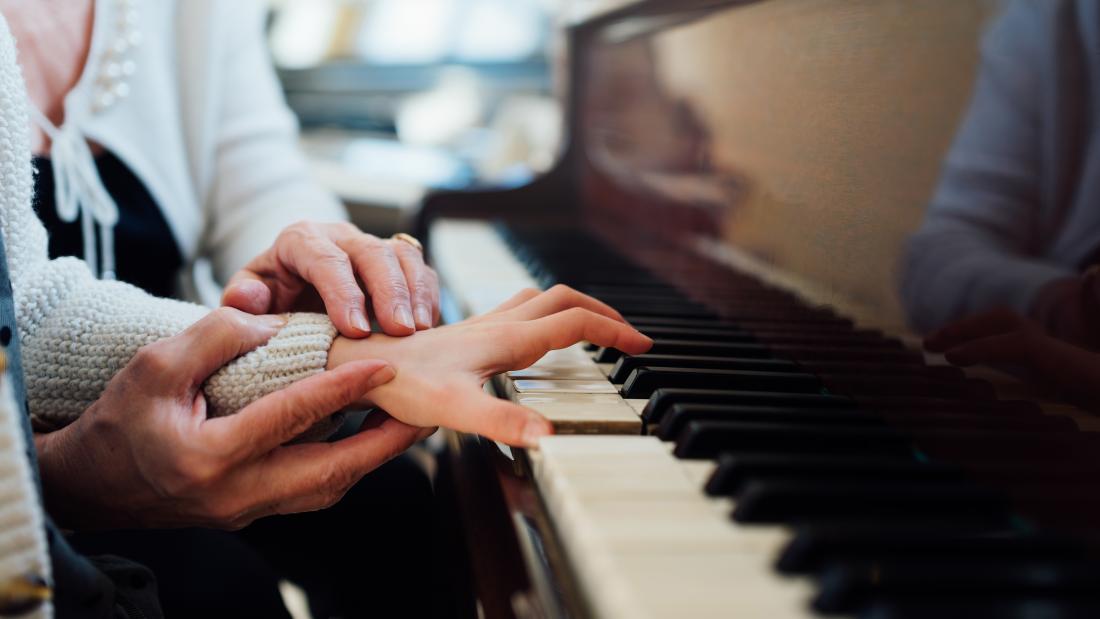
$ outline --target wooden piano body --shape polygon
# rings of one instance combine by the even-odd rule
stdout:
[[[683,295],[683,302],[727,318],[745,314],[741,290],[788,290],[808,312],[828,312],[912,345],[896,292],[896,274],[906,235],[918,225],[971,90],[982,30],[1002,3],[984,0],[649,0],[590,10],[568,26],[567,142],[557,167],[531,184],[517,189],[439,193],[426,198],[417,227],[450,295],[449,319],[486,311],[522,287],[550,282],[529,270],[544,249],[588,239],[607,248],[586,256],[622,255]],[[642,416],[648,400],[628,397],[583,347],[575,347],[493,383],[498,392],[550,414],[561,433],[535,452],[509,451],[472,436],[451,434],[440,487],[456,506],[465,559],[460,569],[476,594],[465,609],[470,616],[505,617],[791,617],[814,616],[812,579],[775,574],[773,564],[794,533],[790,526],[749,527],[729,521],[730,500],[705,496],[701,489],[717,468],[713,459],[678,460]],[[1027,393],[1016,384],[995,378],[1001,397]],[[1062,406],[1043,411],[1071,414],[1085,427],[1093,420]],[[915,607],[886,605],[891,609],[900,617]],[[612,268],[596,259],[581,270]],[[525,244],[533,245],[534,260],[523,257]]]

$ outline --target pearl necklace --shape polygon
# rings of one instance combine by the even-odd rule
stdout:
[[[93,88],[92,109],[93,113],[102,113],[130,94],[129,80],[137,70],[137,65],[134,59],[135,51],[142,41],[142,33],[140,27],[140,17],[137,6],[137,0],[115,0],[116,14],[115,35],[113,40],[103,52],[98,69],[97,79]]]

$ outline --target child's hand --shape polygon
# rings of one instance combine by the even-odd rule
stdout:
[[[360,340],[337,339],[329,354],[330,369],[353,360],[384,359],[398,371],[392,382],[369,393],[371,400],[401,422],[422,427],[440,426],[478,434],[516,446],[532,446],[539,437],[552,433],[551,423],[534,411],[484,393],[482,386],[493,375],[530,366],[550,350],[565,348],[581,341],[617,348],[631,355],[647,351],[653,342],[626,323],[618,313],[601,302],[564,286],[557,286],[546,292],[524,291],[490,313],[452,325],[397,338],[377,333]]]

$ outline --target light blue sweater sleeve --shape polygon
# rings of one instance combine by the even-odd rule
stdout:
[[[1044,218],[1041,191],[1043,97],[1051,95],[1043,88],[1043,59],[1051,50],[1053,31],[1040,3],[1016,2],[991,27],[983,39],[981,65],[970,104],[943,167],[942,174],[922,225],[909,241],[902,265],[901,296],[913,327],[926,332],[962,316],[1004,305],[1026,314],[1039,290],[1051,280],[1073,274],[1068,268],[1040,258]]]

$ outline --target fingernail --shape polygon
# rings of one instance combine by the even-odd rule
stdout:
[[[239,291],[243,291],[249,295],[257,295],[267,291],[267,287],[263,283],[252,280],[246,280],[236,284],[236,289]]]
[[[261,323],[266,327],[274,331],[281,330],[286,325],[287,321],[286,316],[281,314],[275,315],[265,315],[258,317]]]
[[[410,329],[415,329],[415,326],[412,315],[409,308],[403,305],[400,305],[395,308],[393,317],[394,321],[400,325]]]
[[[540,438],[553,434],[553,429],[551,424],[546,419],[539,417],[531,416],[525,424],[522,434],[522,441],[525,446],[530,447],[536,447]]]
[[[349,321],[355,328],[363,332],[369,332],[371,331],[369,323],[362,311],[353,309],[348,312]]]
[[[421,304],[416,306],[416,319],[418,323],[426,327],[430,327],[432,324],[432,317],[431,313],[426,306]]]
[[[373,373],[370,383],[370,390],[388,383],[396,377],[396,370],[391,366],[386,365]]]

